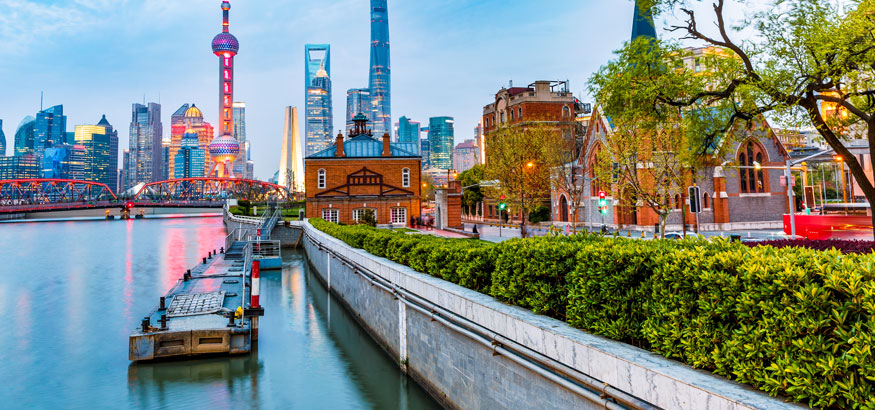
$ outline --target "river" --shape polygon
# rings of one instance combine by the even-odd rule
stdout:
[[[243,356],[143,364],[128,362],[128,335],[188,267],[222,245],[225,233],[221,218],[170,218],[145,220],[14,223],[0,224],[0,389],[0,408],[54,409],[87,408],[179,409],[183,408],[250,409],[423,409],[440,408],[421,387],[404,375],[340,304],[331,299],[320,282],[312,275],[301,251],[284,251],[283,270],[262,272],[261,302],[267,312],[261,322],[257,352]]]

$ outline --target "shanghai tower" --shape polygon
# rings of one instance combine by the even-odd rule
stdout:
[[[369,85],[371,101],[371,117],[374,135],[381,135],[392,131],[390,87],[390,50],[388,21],[387,0],[371,0],[371,43],[370,64]]]

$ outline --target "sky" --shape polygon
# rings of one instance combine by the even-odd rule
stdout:
[[[44,91],[44,107],[63,104],[70,132],[75,125],[96,124],[103,114],[119,132],[120,150],[128,148],[131,103],[161,102],[165,135],[169,135],[170,115],[184,103],[193,103],[203,110],[206,120],[216,126],[218,111],[218,63],[210,48],[211,38],[221,30],[220,0],[0,0],[0,115],[7,141],[7,155],[11,155],[15,129],[26,115],[33,115],[40,109],[40,93]],[[587,103],[586,82],[630,38],[633,0],[389,0],[393,123],[402,115],[427,125],[429,116],[454,116],[456,143],[472,138],[484,106],[494,101],[495,93],[510,82],[522,87],[539,80],[569,80],[572,93]],[[268,180],[278,169],[285,106],[298,106],[303,133],[304,80],[304,43],[330,43],[335,133],[345,126],[346,89],[367,87],[370,45],[369,0],[231,0],[231,30],[242,44],[235,62],[235,100],[247,103],[247,137],[251,142],[256,179]]]

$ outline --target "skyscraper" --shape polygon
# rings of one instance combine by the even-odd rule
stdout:
[[[63,105],[58,105],[41,111],[37,113],[36,119],[34,124],[33,139],[33,150],[34,154],[41,156],[44,152],[46,148],[51,148],[54,144],[67,142],[66,135],[66,117],[63,113]]]
[[[86,154],[84,145],[74,145],[63,143],[61,144],[56,144],[51,148],[46,149],[42,158],[41,178],[61,179],[85,180],[84,170]],[[110,189],[115,189],[111,185]]]
[[[31,116],[26,116],[21,122],[17,128],[14,138],[14,156],[26,155],[30,155],[34,153],[34,132],[35,118]]]
[[[413,143],[418,145],[420,138],[420,130],[421,126],[420,122],[410,121],[406,116],[402,116],[399,120],[398,125],[398,142],[405,143]],[[417,149],[417,154],[419,153],[419,149]]]
[[[285,110],[281,156],[277,183],[286,187],[293,192],[304,192],[304,145],[299,132],[297,107],[286,107]]]
[[[174,176],[176,154],[182,146],[182,139],[187,130],[193,129],[198,136],[199,147],[206,152],[211,141],[214,135],[214,130],[211,124],[204,121],[203,114],[200,109],[193,104],[183,104],[171,117],[171,136],[169,152],[168,151],[169,163],[168,165],[170,177]],[[204,161],[204,175],[207,175],[212,168],[212,163],[208,155]]]
[[[108,137],[109,147],[109,166],[107,171],[108,177],[107,185],[111,190],[115,191],[117,186],[119,153],[118,151],[119,147],[118,131],[114,129],[112,125],[107,120],[104,114],[97,125],[105,128],[104,134]],[[161,141],[159,137],[157,141]],[[160,165],[160,158],[158,162]]]
[[[6,138],[2,128],[3,121],[0,118],[0,156],[5,156],[6,154]]]
[[[201,146],[198,133],[190,127],[182,136],[180,140],[180,149],[175,153],[173,175],[174,179],[204,177],[206,168],[205,163],[205,151]]]
[[[333,123],[331,89],[331,79],[323,66],[316,74],[311,84],[306,90],[306,117],[305,126],[307,150],[307,154],[310,155],[328,148],[334,140],[333,133]]]
[[[388,17],[387,0],[371,0],[371,43],[369,85],[371,104],[371,120],[374,136],[392,132],[390,87],[391,80],[390,51]]]
[[[319,71],[324,69],[330,77],[331,70],[330,57],[330,44],[305,44],[305,89],[311,86]]]
[[[431,117],[429,124],[429,136],[428,136],[430,151],[430,156],[429,163],[432,168],[443,169],[451,169],[453,165],[454,127],[454,121],[452,117]]]
[[[98,125],[80,125],[75,127],[75,144],[84,146],[85,156],[83,170],[83,180],[97,182],[109,185],[115,179],[115,175],[110,175],[111,170],[113,174],[117,171],[111,168],[111,160],[110,156],[111,150],[110,136],[106,135],[107,127]]]
[[[128,181],[131,171],[131,159],[130,151],[126,149],[127,150],[123,150],[122,157],[122,168],[119,172],[119,177],[118,181],[117,192],[122,192],[126,190],[130,187]]]
[[[250,143],[247,139],[246,134],[246,126],[245,115],[246,105],[242,102],[234,102],[232,112],[234,121],[233,126],[234,130],[233,137],[237,140],[240,145],[240,154],[234,162],[234,174],[238,177],[246,179],[253,179],[253,163],[251,159]]]
[[[161,120],[161,105],[156,103],[150,103],[146,105],[135,103],[132,106],[132,116],[129,134],[130,163],[128,167],[129,173],[126,177],[126,189],[139,183],[148,183],[163,180],[163,151],[162,147],[163,127]]]
[[[366,88],[361,89],[349,89],[347,92],[346,128],[346,135],[353,131],[354,127],[353,118],[360,113],[370,116],[370,91]]]
[[[210,158],[216,168],[218,177],[233,177],[233,163],[240,153],[240,144],[233,136],[233,117],[232,113],[234,84],[234,59],[239,50],[239,43],[236,37],[229,32],[229,17],[230,5],[229,1],[223,1],[221,7],[223,14],[222,32],[215,36],[212,42],[213,53],[219,58],[219,112],[221,117],[220,126],[220,136],[212,140],[209,145]],[[212,168],[208,174],[212,175]]]

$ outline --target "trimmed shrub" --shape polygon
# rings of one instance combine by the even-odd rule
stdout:
[[[778,248],[793,247],[802,247],[817,250],[827,250],[836,249],[844,253],[856,253],[861,254],[872,253],[875,249],[875,241],[851,240],[827,239],[829,240],[789,239],[784,239],[780,240],[774,240],[755,242],[744,242],[749,246],[753,247],[758,246],[770,246]]]

